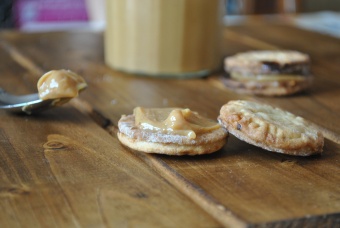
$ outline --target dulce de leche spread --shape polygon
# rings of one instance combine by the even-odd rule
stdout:
[[[181,77],[186,74],[198,76],[204,72],[209,72],[217,68],[220,63],[222,56],[221,52],[223,7],[225,1],[219,0],[170,0],[166,1],[142,0],[131,0],[127,1],[115,0],[109,0],[106,7],[107,11],[107,15],[105,37],[105,60],[108,65],[122,71],[157,76],[174,76]]]
[[[192,139],[196,138],[196,135],[206,133],[220,128],[220,125],[212,120],[206,118],[201,116],[196,112],[191,111],[190,109],[170,108],[148,108],[136,107],[134,110],[135,122],[136,126],[142,129],[146,129],[154,131],[158,131],[171,134],[174,134],[187,136]]]
[[[68,98],[70,99],[78,96],[79,92],[87,87],[87,85],[85,81],[82,77],[75,73],[69,70],[53,70],[44,74],[39,80],[37,84],[40,99],[44,100],[51,99]]]

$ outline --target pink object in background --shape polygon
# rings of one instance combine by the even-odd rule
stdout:
[[[81,28],[87,25],[89,18],[85,1],[83,0],[17,0],[15,3],[15,8],[16,20],[18,28],[25,30],[31,31],[38,30],[54,30],[69,29],[77,27],[77,28]]]

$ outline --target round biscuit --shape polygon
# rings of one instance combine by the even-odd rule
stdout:
[[[306,156],[314,154],[318,154],[322,152],[324,143],[324,138],[321,132],[312,127],[306,120],[287,111],[267,105],[255,102],[240,100],[229,101],[229,102],[221,107],[220,113],[218,120],[222,126],[226,128],[229,132],[241,140],[251,144],[273,152],[299,156]]]
[[[131,138],[124,134],[119,131],[117,135],[121,143],[130,148],[141,152],[150,153],[164,154],[169,155],[196,155],[209,154],[217,151],[223,147],[226,143],[226,139],[224,138],[210,143],[194,145],[171,143],[160,143],[144,141]]]
[[[130,115],[126,116],[122,116],[118,123],[119,131],[117,135],[121,143],[130,148],[139,151],[147,153],[154,153],[172,155],[194,155],[207,154],[215,152],[222,148],[227,141],[228,132],[222,127],[210,132],[202,134],[198,134],[195,139],[190,139],[187,137],[182,135],[168,134],[161,132],[156,132],[151,130],[143,129],[136,127],[134,115]]]

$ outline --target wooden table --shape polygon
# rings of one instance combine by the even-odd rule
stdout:
[[[52,69],[71,69],[84,77],[90,86],[86,91],[66,105],[34,116],[14,115],[0,110],[0,227],[248,227],[340,227],[340,40],[282,24],[255,23],[230,27],[224,29],[225,55],[229,55],[242,51],[257,49],[295,49],[310,54],[313,62],[312,69],[315,76],[315,83],[309,91],[298,95],[281,98],[257,97],[237,94],[224,87],[218,74],[202,79],[179,80],[169,79],[155,79],[123,74],[107,67],[103,60],[103,33],[81,32],[24,33],[3,30],[0,34],[0,86],[10,92],[20,94],[36,92],[36,82],[43,73]],[[174,106],[187,107],[213,119],[217,117],[221,106],[232,99],[255,100],[282,108],[312,121],[326,136],[324,152],[321,156],[307,157],[296,157],[267,152],[230,136],[229,141],[221,151],[210,155],[175,157],[137,153],[122,146],[116,137],[117,123],[122,114],[130,114],[135,106],[159,107]]]

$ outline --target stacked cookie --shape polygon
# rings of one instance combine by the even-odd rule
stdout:
[[[270,96],[279,96],[295,94],[308,88],[312,82],[312,76],[310,72],[310,57],[306,54],[297,51],[279,50],[265,50],[263,51],[251,51],[237,54],[226,58],[224,64],[227,75],[223,80],[227,87],[237,92],[257,95]]]

